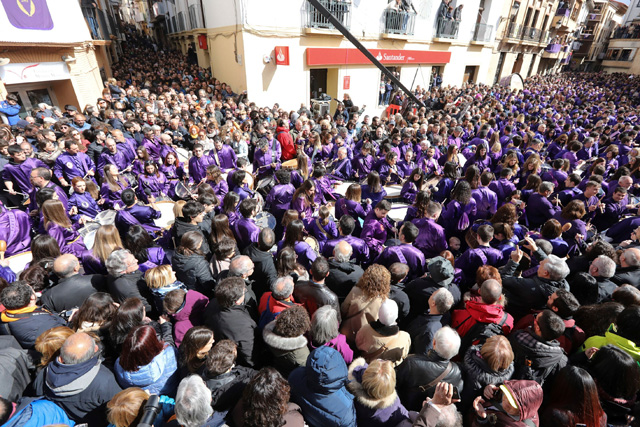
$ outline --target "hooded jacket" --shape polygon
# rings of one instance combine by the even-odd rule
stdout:
[[[38,399],[26,398],[21,400],[16,408],[15,413],[2,427],[38,427],[46,425],[61,424],[73,427],[75,424],[59,406],[52,402],[43,398]]]
[[[205,256],[209,255],[211,251],[208,243],[207,242],[207,236],[202,228],[189,222],[185,222],[182,218],[176,218],[174,225],[171,230],[172,236],[175,240],[176,247],[180,245],[180,241],[182,237],[186,232],[191,231],[197,231],[203,234],[205,238],[202,242],[200,249]]]
[[[515,379],[537,380],[542,386],[547,379],[552,378],[561,369],[567,365],[568,359],[558,341],[557,340],[547,341],[543,341],[530,329],[517,331],[509,338],[511,343],[515,357],[514,361],[516,368],[513,377]]]
[[[499,371],[493,371],[482,357],[480,353],[481,345],[469,347],[465,355],[463,368],[464,372],[465,386],[462,392],[462,399],[463,405],[470,405],[474,398],[480,395],[485,387],[490,384],[498,385],[512,377],[515,369],[513,361],[506,369]]]
[[[327,287],[337,295],[340,303],[343,302],[351,290],[358,282],[364,271],[361,266],[352,261],[344,262],[339,262],[334,259],[329,259],[329,275],[325,281]]]
[[[120,358],[116,359],[115,372],[118,382],[124,387],[139,387],[147,391],[151,394],[160,394],[174,397],[176,393],[179,380],[179,374],[177,368],[177,351],[175,347],[169,345],[148,364],[139,367],[137,371],[125,371],[120,364]]]
[[[310,353],[307,345],[308,343],[306,337],[302,335],[295,337],[284,337],[277,334],[274,331],[276,321],[274,320],[265,326],[263,332],[263,339],[273,356],[272,366],[280,372],[284,377],[288,377],[292,370],[298,367],[305,366],[308,357]]]
[[[458,334],[462,337],[478,322],[500,324],[504,314],[504,307],[496,304],[488,304],[481,302],[471,300],[466,303],[466,309],[454,310],[452,318],[452,327],[457,330]],[[514,320],[512,316],[507,313],[507,318],[502,327],[504,334],[508,335],[512,329],[514,324]]]
[[[209,301],[209,299],[204,295],[194,290],[190,290],[186,292],[184,305],[174,314],[172,316],[174,320],[174,334],[176,346],[180,346],[182,340],[187,331],[193,327],[202,325],[204,321],[204,311]]]
[[[96,356],[85,362],[73,365],[64,365],[57,359],[52,362],[44,369],[39,372],[33,384],[35,395],[42,396],[55,403],[63,409],[71,419],[77,423],[87,423],[92,426],[106,426],[106,405],[121,389],[113,375],[108,369],[101,364],[100,357]]]
[[[254,282],[254,291],[259,299],[262,294],[269,291],[272,283],[276,280],[278,276],[274,261],[273,254],[270,252],[266,252],[259,249],[256,243],[253,243],[243,250],[243,254],[250,257],[254,264],[254,273],[248,278]]]
[[[608,344],[611,344],[621,349],[631,356],[636,362],[640,362],[640,348],[634,342],[616,334],[617,330],[615,324],[611,324],[604,336],[597,335],[589,338],[585,341],[581,349],[581,351],[591,347],[600,348]]]
[[[291,400],[300,406],[307,422],[310,427],[356,427],[356,414],[352,395],[346,389],[348,370],[343,358],[338,351],[327,346],[321,346],[313,351],[308,358],[305,367],[296,368],[290,375],[288,379],[291,387]]]
[[[355,396],[354,400],[358,425],[370,427],[377,427],[396,426],[400,423],[409,419],[409,413],[402,404],[395,390],[390,395],[380,399],[376,399],[370,396],[364,389],[362,385],[362,377],[368,365],[363,358],[358,358],[349,366],[348,375],[349,382],[347,386],[348,390]]]
[[[0,315],[0,335],[12,335],[24,349],[30,349],[34,347],[37,337],[42,333],[52,328],[59,326],[66,326],[66,322],[60,317],[50,313],[44,309],[34,306],[13,310],[5,309]]]
[[[172,259],[172,265],[176,273],[176,278],[187,286],[188,289],[197,291],[205,295],[212,295],[215,283],[215,280],[209,267],[209,264],[203,256],[197,254],[185,255],[175,252]]]
[[[237,344],[238,364],[250,367],[254,366],[254,351],[255,333],[257,326],[256,322],[252,319],[246,305],[234,305],[228,308],[224,308],[219,305],[217,300],[213,299],[208,305],[205,311],[205,325],[214,331],[214,335],[216,340],[228,339],[232,340]]]
[[[214,377],[210,377],[205,364],[201,368],[198,373],[212,393],[212,399],[211,406],[218,412],[225,412],[231,410],[242,397],[243,392],[246,386],[255,375],[256,371],[250,368],[239,366],[235,366],[229,371]]]
[[[489,401],[484,405],[488,415],[495,414],[497,421],[495,425],[510,427],[530,427],[523,420],[530,420],[536,427],[539,426],[539,418],[537,412],[543,400],[543,391],[541,386],[535,381],[521,380],[510,380],[504,382],[504,386],[509,389],[518,406],[519,414],[516,416],[509,415],[500,406],[494,406],[494,402]],[[472,422],[472,427],[478,427],[486,425],[492,425],[488,421],[480,422],[477,418]]]
[[[367,360],[376,359],[389,360],[397,367],[407,356],[411,345],[411,339],[408,333],[399,329],[397,325],[387,326],[378,321],[374,321],[364,326],[356,333],[356,343],[358,350],[362,351],[362,356]]]

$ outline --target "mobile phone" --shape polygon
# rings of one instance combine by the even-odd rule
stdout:
[[[452,399],[455,400],[460,400],[460,396],[457,387],[454,386],[453,388],[453,392]]]

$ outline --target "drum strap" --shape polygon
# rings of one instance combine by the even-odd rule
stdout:
[[[318,228],[327,238],[329,237],[328,234],[321,224],[319,218],[316,218],[315,222]]]

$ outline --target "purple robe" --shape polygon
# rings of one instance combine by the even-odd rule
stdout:
[[[359,238],[350,235],[348,236],[341,236],[336,239],[328,240],[324,245],[322,250],[325,257],[328,258],[333,257],[333,249],[343,240],[350,244],[353,250],[351,258],[362,265],[367,265],[369,261],[369,248],[365,241]]]
[[[118,229],[123,236],[132,225],[140,225],[144,228],[151,234],[153,234],[160,230],[155,224],[153,220],[160,218],[162,214],[161,211],[157,211],[151,207],[135,204],[129,208],[125,208],[117,212],[115,222]]]
[[[291,202],[291,209],[298,211],[300,219],[306,224],[312,219],[314,211],[312,207],[308,204],[304,195],[300,195],[297,199]]]
[[[433,158],[427,158],[425,157],[420,159],[418,166],[428,175],[433,173],[440,174],[442,169],[440,165],[436,159],[432,157]]]
[[[273,187],[267,196],[265,203],[268,210],[275,216],[278,221],[282,218],[283,213],[291,206],[291,200],[296,188],[291,184],[278,184]]]
[[[352,163],[352,167],[355,172],[359,178],[365,178],[371,171],[373,166],[374,160],[371,155],[363,156],[359,154],[354,157]]]
[[[58,179],[63,178],[70,184],[72,179],[76,177],[85,177],[89,171],[96,171],[95,165],[92,159],[88,157],[85,153],[80,152],[75,155],[72,155],[68,153],[64,153],[57,157],[53,169],[53,173]],[[92,179],[94,178],[88,175],[87,179]]]
[[[351,163],[351,160],[348,158],[341,160],[336,160],[330,173],[330,175],[336,178],[342,180],[348,180],[352,178],[353,174]]]
[[[199,183],[202,179],[206,178],[206,173],[207,167],[211,165],[215,165],[214,161],[211,157],[202,155],[204,156],[198,158],[194,156],[189,159],[189,175],[193,178],[194,182]]]
[[[401,192],[401,196],[403,197],[404,201],[410,204],[414,203],[417,195],[418,191],[416,184],[412,181],[408,179],[403,185]]]
[[[465,282],[468,287],[475,283],[477,269],[483,265],[489,265],[499,267],[505,264],[507,260],[504,257],[503,253],[499,250],[489,246],[480,246],[475,249],[468,248],[456,262],[456,267],[461,269],[465,275]]]
[[[257,181],[272,175],[276,170],[280,168],[280,157],[274,157],[271,151],[264,152],[261,150],[256,150],[254,156],[253,169],[255,174],[257,174]],[[272,162],[276,164],[275,169],[271,167]]]
[[[206,183],[208,183],[212,188],[215,194],[219,201],[219,204],[222,204],[223,200],[227,193],[228,193],[229,189],[227,182],[223,179],[221,178],[219,182],[217,184],[216,182],[207,180]]]
[[[236,211],[232,211],[226,213],[229,223],[229,227],[233,230],[235,226],[235,225],[240,218],[240,214]]]
[[[139,199],[147,203],[149,202],[146,190],[149,190],[154,197],[166,196],[169,192],[170,185],[166,177],[160,172],[156,175],[150,175],[142,174],[138,176],[138,187],[137,191]]]
[[[87,250],[83,255],[82,260],[82,264],[86,275],[95,274],[107,275],[108,273],[106,267],[102,261],[94,255],[91,250]]]
[[[139,264],[139,271],[144,272],[152,268],[154,268],[160,265],[171,264],[163,248],[159,247],[151,247],[147,249],[147,261],[143,263]]]
[[[37,167],[43,167],[48,168],[48,166],[42,161],[32,158],[27,158],[23,163],[17,164],[12,161],[5,165],[2,171],[2,177],[4,181],[9,181],[13,183],[13,187],[15,191],[26,193],[28,194],[33,187],[30,181],[31,171]]]
[[[100,155],[97,162],[97,169],[100,176],[104,176],[104,167],[109,164],[113,164],[117,167],[118,171],[122,171],[127,168],[130,163],[124,153],[116,149],[116,153],[112,153],[105,149]]]
[[[529,198],[526,211],[528,223],[531,229],[536,229],[543,225],[547,220],[552,218],[555,213],[561,209],[554,205],[545,197],[538,193],[534,193]]]
[[[380,192],[376,193],[371,192],[369,186],[366,184],[361,185],[361,196],[362,200],[370,199],[372,201],[371,206],[375,208],[376,205],[385,198],[387,194],[383,186]]]
[[[236,154],[232,148],[228,145],[223,145],[222,149],[218,153],[214,148],[209,154],[214,163],[218,165],[223,172],[227,172],[230,170],[237,168],[236,164],[237,158]]]
[[[472,190],[472,197],[475,199],[477,207],[477,213],[474,219],[487,219],[491,217],[496,213],[497,209],[497,205],[498,201],[496,193],[486,187],[479,187],[479,188]]]
[[[81,259],[83,254],[86,250],[83,240],[76,230],[72,228],[65,228],[50,221],[47,228],[47,233],[56,239],[62,254],[72,254]]]
[[[338,229],[334,221],[330,217],[327,225],[322,226],[320,218],[315,218],[309,222],[307,229],[310,235],[316,238],[319,244],[320,250],[321,252],[324,246],[324,245],[328,240],[338,238]]]
[[[419,233],[413,245],[422,251],[426,258],[432,258],[438,256],[440,253],[448,248],[447,241],[444,228],[438,224],[433,219],[427,218],[416,218],[410,221],[419,228]]]
[[[396,166],[395,171],[386,161],[382,161],[380,165],[378,171],[383,185],[391,184],[400,183],[404,177],[403,173]]]
[[[376,259],[374,263],[382,265],[388,268],[394,263],[399,262],[408,265],[410,269],[407,278],[408,281],[414,279],[423,275],[426,262],[424,254],[417,248],[410,244],[402,244],[400,245],[387,247]]]
[[[31,227],[29,215],[21,210],[15,209],[10,210],[3,207],[0,208],[0,240],[6,241],[7,247],[5,257],[9,257],[29,250],[31,241],[30,232]]]
[[[352,234],[357,237],[361,235],[362,225],[367,215],[372,209],[372,205],[367,203],[359,203],[345,198],[341,198],[336,202],[335,209],[335,215],[338,220],[344,215],[350,215],[355,221],[355,228]]]
[[[366,242],[369,247],[370,251],[380,253],[384,248],[384,244],[387,240],[387,231],[391,231],[393,227],[386,217],[382,219],[378,218],[375,213],[375,210],[372,210],[365,219],[361,234],[361,238]]]
[[[507,197],[511,195],[513,191],[516,191],[516,186],[512,182],[505,178],[500,178],[499,180],[493,181],[489,184],[488,188],[495,193],[498,199],[498,203],[503,204]]]
[[[463,236],[467,229],[471,223],[471,219],[477,215],[477,208],[475,199],[471,198],[468,204],[462,205],[456,200],[450,201],[442,212],[441,216],[442,224],[446,232],[447,236]]]
[[[403,176],[408,177],[415,168],[417,167],[416,162],[413,161],[409,162],[405,161],[407,160],[402,160],[397,163],[398,169],[402,172]]]
[[[78,211],[78,214],[71,216],[70,219],[74,222],[78,221],[81,215],[87,216],[93,219],[101,211],[98,205],[89,192],[85,192],[81,194],[73,192],[69,199],[69,207],[76,207]]]
[[[125,178],[126,184],[123,188],[119,182],[120,189],[116,191],[111,190],[109,186],[106,182],[103,183],[100,190],[100,197],[104,200],[103,209],[114,209],[116,205],[121,208],[125,206],[121,199],[122,191],[125,189],[130,187],[129,181]]]
[[[307,270],[311,269],[311,264],[314,262],[318,255],[307,243],[302,241],[297,241],[294,246],[294,250],[297,256],[297,262],[303,266]],[[278,253],[283,249],[284,245],[284,240],[280,240],[277,245],[278,249]]]
[[[257,243],[259,235],[261,230],[255,223],[254,219],[247,219],[241,216],[234,224],[233,229],[237,241],[238,247],[241,251],[253,243]]]
[[[69,200],[66,192],[62,188],[50,181],[45,187],[54,188],[59,200],[63,205],[66,212],[68,212],[69,208]],[[33,188],[29,193],[30,204],[29,205],[29,210],[39,210],[36,201],[36,194],[39,189]]]
[[[152,159],[158,163],[162,162],[161,161],[161,145],[155,138],[151,140],[144,138],[141,145],[146,149],[149,155]]]

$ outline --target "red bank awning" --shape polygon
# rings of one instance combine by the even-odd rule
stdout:
[[[383,64],[445,64],[450,62],[451,52],[441,51],[396,50],[390,49],[370,49],[373,55]],[[357,49],[335,48],[306,48],[307,66],[348,65],[367,65],[372,63]]]

